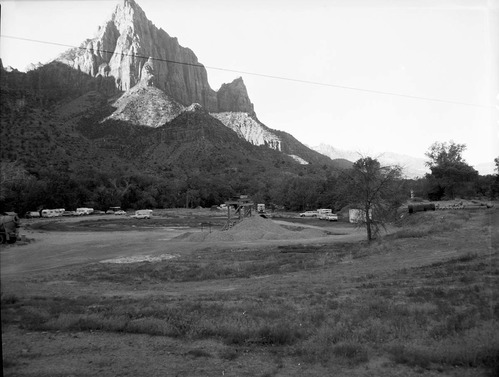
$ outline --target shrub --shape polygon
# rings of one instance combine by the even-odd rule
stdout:
[[[31,330],[45,330],[45,324],[50,318],[50,313],[42,308],[37,308],[30,306],[22,308],[21,314],[21,321],[20,327]]]
[[[264,345],[290,345],[295,343],[301,336],[300,332],[294,329],[287,324],[281,323],[271,325],[266,325],[258,330],[257,335],[258,339],[257,343]]]
[[[221,358],[230,361],[235,360],[239,355],[239,353],[235,349],[228,347],[227,347],[220,351],[219,356]]]
[[[173,336],[178,336],[178,332],[174,329],[165,321],[160,319],[147,317],[149,318],[141,318],[133,320],[128,323],[126,327],[127,332],[135,333],[139,333],[152,335]]]
[[[457,258],[457,261],[462,262],[466,262],[471,261],[479,257],[477,253],[468,252],[468,253],[464,255]]]
[[[420,238],[425,236],[429,234],[429,232],[427,229],[419,228],[405,228],[401,230],[396,232],[392,235],[392,237],[397,238]]]
[[[2,294],[1,299],[1,304],[4,305],[11,305],[16,304],[19,300],[19,298],[14,294]]]
[[[212,357],[212,355],[208,352],[202,349],[197,348],[187,352],[187,354],[196,357]]]
[[[368,360],[368,354],[367,349],[362,346],[362,345],[358,343],[354,343],[348,342],[350,343],[341,343],[333,346],[332,353],[336,356],[342,358],[347,359],[350,364],[357,364],[369,361]]]
[[[423,368],[428,368],[430,361],[425,353],[418,349],[412,348],[410,349],[404,345],[400,344],[395,344],[390,346],[386,349],[391,356],[392,360],[397,363],[402,364],[406,364],[410,366],[419,366]]]
[[[338,322],[334,324],[325,324],[318,328],[316,332],[300,345],[296,350],[296,354],[304,358],[309,362],[316,362],[327,363],[333,358],[344,359],[351,363],[358,363],[367,361],[367,350],[361,344],[359,339],[359,333],[356,333],[353,328],[344,322]]]
[[[478,327],[467,330],[459,334],[447,338],[437,342],[433,342],[429,344],[418,344],[410,345],[394,344],[388,347],[387,350],[395,362],[415,366],[426,368],[432,363],[452,366],[481,367],[497,368],[499,364],[499,335],[497,331],[498,322],[494,321],[489,321]]]
[[[83,331],[94,330],[118,332],[125,330],[128,320],[125,316],[116,316],[106,317],[102,314],[98,314],[94,313],[90,314],[61,313],[57,318],[48,320],[45,324],[45,329],[68,331]]]

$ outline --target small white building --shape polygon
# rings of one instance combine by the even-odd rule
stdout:
[[[350,209],[349,212],[349,221],[350,223],[354,223],[365,222],[366,218],[365,210],[359,209]],[[369,210],[369,218],[372,219],[372,210]]]

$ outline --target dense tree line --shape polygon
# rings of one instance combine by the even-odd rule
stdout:
[[[231,174],[216,176],[197,174],[179,179],[172,178],[166,179],[144,174],[130,173],[118,171],[114,174],[105,173],[90,169],[83,171],[77,176],[46,169],[35,172],[28,172],[20,162],[3,162],[2,163],[2,175],[11,178],[2,181],[0,207],[1,211],[14,211],[21,214],[45,208],[65,208],[71,211],[78,207],[90,207],[101,210],[106,210],[113,205],[128,209],[186,207],[192,208],[219,205],[234,196],[248,194],[257,202],[272,204],[299,211],[311,208],[328,207],[341,208],[345,203],[337,190],[339,178],[333,175],[323,178],[317,176],[297,175],[286,177],[277,177],[269,173],[257,175]]]
[[[250,195],[256,202],[296,211],[320,208],[331,208],[336,211],[348,205],[358,205],[352,196],[361,186],[363,169],[385,174],[377,159],[362,158],[354,164],[354,168],[338,172],[323,166],[306,165],[297,174],[285,173],[278,175],[271,171],[206,174],[198,172],[176,178],[174,174],[166,177],[134,172],[118,168],[112,171],[102,171],[89,167],[75,174],[45,168],[37,170],[28,169],[19,161],[2,161],[0,173],[0,211],[14,211],[20,214],[45,208],[65,208],[71,211],[78,207],[89,207],[106,211],[110,206],[120,206],[125,209],[184,207],[209,207],[220,204],[234,196],[242,194]],[[392,180],[397,181],[397,193],[392,192],[390,197],[400,196],[408,198],[412,189],[415,196],[425,199],[434,200],[465,198],[498,199],[499,195],[499,158],[495,159],[497,174],[481,176],[462,159],[462,153],[466,146],[452,143],[433,143],[427,154],[430,173],[419,179],[400,179],[400,169]],[[375,175],[373,179],[383,179]]]

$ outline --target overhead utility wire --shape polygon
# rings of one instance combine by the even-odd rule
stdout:
[[[436,98],[425,97],[384,91],[360,88],[349,86],[312,81],[264,74],[218,67],[206,66],[199,63],[193,63],[181,62],[167,59],[148,56],[144,56],[135,54],[125,54],[117,52],[104,50],[101,49],[96,51],[113,55],[117,55],[132,56],[137,58],[150,59],[163,62],[208,69],[229,72],[237,73],[287,81],[336,88],[375,94],[394,96],[405,98],[452,104],[485,108],[492,108],[492,106],[488,105],[479,104],[455,101]],[[5,35],[1,35],[0,37],[39,43],[86,50],[88,48],[81,46],[76,46],[58,43]]]

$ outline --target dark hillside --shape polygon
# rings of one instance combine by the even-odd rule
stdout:
[[[297,195],[301,197],[308,191],[316,194],[299,202],[298,207],[313,206],[327,196],[324,190],[327,180],[336,174],[336,166],[332,160],[308,149],[290,135],[280,132],[287,145],[283,152],[251,144],[200,107],[194,105],[169,122],[157,128],[136,125],[128,121],[105,119],[116,110],[111,105],[120,94],[108,86],[108,81],[100,77],[93,78],[56,62],[27,73],[1,71],[1,163],[14,163],[29,174],[31,180],[9,188],[5,199],[0,204],[4,210],[15,210],[20,213],[40,207],[57,208],[72,208],[83,205],[103,209],[111,205],[121,205],[125,207],[208,206],[220,203],[236,193],[247,193],[262,202],[293,205],[288,199]],[[287,154],[308,153],[310,165],[301,165]]]

